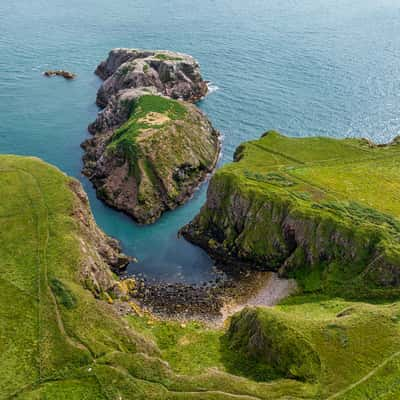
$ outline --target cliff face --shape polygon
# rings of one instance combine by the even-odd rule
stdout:
[[[236,265],[243,263],[254,268],[278,271],[285,276],[293,276],[303,281],[304,285],[310,289],[317,289],[325,285],[365,284],[381,287],[398,287],[400,283],[400,246],[398,240],[400,232],[400,210],[396,198],[400,185],[400,175],[395,167],[400,160],[400,148],[395,142],[386,146],[376,146],[363,140],[339,140],[320,138],[291,139],[270,131],[260,140],[244,144],[237,149],[234,163],[224,167],[213,177],[208,191],[207,202],[197,217],[181,231],[185,237],[203,247],[222,263]]]
[[[119,281],[115,279],[113,272],[117,273],[122,271],[128,264],[131,259],[122,253],[118,241],[106,235],[97,225],[91,212],[87,196],[79,182],[71,179],[69,186],[74,196],[73,216],[79,227],[80,236],[79,241],[82,255],[79,274],[84,285],[93,292],[96,296],[100,296],[104,293],[115,295],[126,294],[120,291],[121,286]]]
[[[197,62],[191,57],[183,54],[164,51],[146,51],[122,49],[117,49],[110,52],[108,59],[98,66],[96,73],[105,80],[98,92],[97,101],[98,105],[104,108],[95,121],[89,126],[89,130],[94,136],[82,144],[85,151],[83,172],[90,178],[97,190],[98,196],[111,206],[125,212],[141,223],[152,223],[166,210],[173,209],[187,200],[196,188],[214,168],[219,154],[219,145],[218,134],[204,114],[189,103],[201,99],[207,92],[207,84],[202,79]]]

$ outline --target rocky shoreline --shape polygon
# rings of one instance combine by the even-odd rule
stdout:
[[[93,137],[81,144],[85,151],[83,172],[92,182],[96,189],[98,197],[114,208],[123,211],[140,223],[154,223],[165,210],[171,210],[186,202],[197,188],[215,168],[220,152],[220,140],[218,131],[214,129],[207,117],[196,107],[189,103],[197,101],[206,95],[208,90],[207,83],[202,79],[198,63],[191,56],[165,51],[148,51],[124,49],[115,49],[110,52],[109,57],[98,66],[96,72],[104,81],[98,92],[97,103],[102,109],[97,118],[88,128]]]
[[[174,283],[149,281],[139,276],[129,277],[134,279],[136,283],[135,288],[129,294],[130,300],[135,302],[141,310],[159,318],[185,321],[192,320],[202,321],[210,325],[219,326],[230,316],[247,306],[273,306],[286,297],[296,292],[297,286],[294,280],[280,279],[277,274],[266,272],[255,272],[246,268],[233,274],[229,270],[216,269],[217,279],[201,284]]]

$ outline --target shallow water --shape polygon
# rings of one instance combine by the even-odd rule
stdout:
[[[121,240],[126,252],[137,257],[140,261],[130,269],[142,272],[151,278],[173,281],[198,282],[212,278],[212,262],[203,251],[176,237],[177,230],[197,213],[205,199],[205,185],[187,205],[165,215],[157,224],[147,227],[138,226],[125,216],[108,208],[96,199],[89,182],[80,175],[82,153],[79,146],[87,136],[86,127],[96,116],[95,95],[100,82],[93,74],[94,69],[112,47],[137,47],[153,49],[168,49],[190,53],[200,61],[205,79],[212,81],[217,90],[207,97],[200,105],[224,136],[222,163],[231,160],[234,149],[242,141],[256,138],[267,129],[278,129],[289,135],[362,136],[381,142],[389,141],[400,132],[400,3],[396,0],[285,0],[279,2],[270,0],[204,0],[200,2],[145,0],[71,0],[66,3],[60,0],[0,1],[0,152],[39,156],[81,180],[89,194],[96,220],[107,233]],[[46,79],[41,76],[42,70],[63,68],[79,74],[77,81],[67,82],[60,78]]]

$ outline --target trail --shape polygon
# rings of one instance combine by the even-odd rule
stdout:
[[[350,391],[366,381],[373,376],[373,375],[390,362],[397,357],[400,356],[400,351],[393,354],[372,370],[366,375],[364,377],[360,379],[356,382],[350,385],[344,389],[326,398],[326,400],[331,400],[336,399]]]
[[[42,218],[45,231],[43,241],[43,245],[41,257],[41,265],[43,269],[41,267],[40,275],[44,274],[43,275],[45,289],[49,294],[54,307],[57,324],[61,334],[64,336],[66,341],[72,346],[82,350],[86,351],[91,355],[91,351],[83,344],[74,338],[68,335],[65,329],[58,303],[56,298],[49,284],[48,279],[48,269],[47,250],[50,237],[49,226],[49,217],[48,207],[45,200],[41,187],[35,176],[23,170],[19,170],[29,175],[34,181],[40,196],[40,202],[42,203],[44,218]],[[41,220],[40,220],[38,216],[38,225]],[[40,229],[38,228],[38,229],[40,233]]]

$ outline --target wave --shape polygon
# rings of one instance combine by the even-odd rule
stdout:
[[[219,87],[212,82],[208,82],[208,86],[209,94],[211,94],[220,89],[219,88]]]

